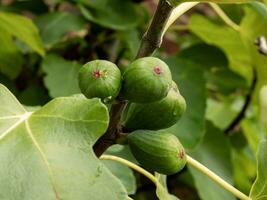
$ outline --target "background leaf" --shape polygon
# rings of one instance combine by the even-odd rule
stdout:
[[[260,144],[257,156],[257,160],[258,164],[257,163],[258,168],[257,173],[257,178],[252,187],[250,193],[250,197],[254,200],[263,200],[267,198],[267,172],[266,168],[267,164],[267,140],[263,140]]]
[[[207,124],[206,133],[201,144],[192,152],[192,156],[197,160],[228,182],[228,183],[233,184],[232,177],[231,167],[230,148],[229,142],[222,132],[211,124],[209,121]],[[193,168],[189,166],[189,169],[194,179],[196,187],[200,196],[202,200],[225,200],[225,199],[229,200],[233,200],[236,198],[232,194],[227,191],[219,186],[210,179],[205,175]]]
[[[122,183],[126,189],[128,194],[128,195],[135,194],[136,190],[136,180],[132,170],[128,167],[120,163],[108,160],[104,160],[102,161],[105,165]]]
[[[253,66],[256,70],[257,74],[257,86],[254,92],[257,94],[262,86],[266,84],[267,84],[267,57],[260,54],[258,50],[256,45],[254,44],[256,39],[260,36],[264,36],[267,37],[267,30],[266,28],[267,24],[267,20],[264,20],[261,13],[256,8],[252,8],[248,6],[244,8],[245,14],[245,15],[241,23],[240,28],[240,33],[245,45],[249,49],[250,53],[248,56],[250,56],[252,61]]]
[[[22,56],[19,52],[16,46],[12,40],[12,38],[9,34],[4,31],[0,30],[0,71],[12,79],[17,77],[20,72],[22,68],[22,64],[23,60],[22,61]]]
[[[39,28],[41,36],[45,45],[51,45],[64,39],[64,38],[67,34],[75,31],[79,31],[85,28],[86,24],[86,21],[80,16],[71,13],[65,12],[56,12],[52,13],[48,13],[40,16],[34,21]]]
[[[60,57],[55,55],[47,55],[44,59],[42,63],[42,68],[46,75],[44,79],[45,84],[48,90],[51,97],[67,96],[75,94],[80,93],[80,90],[78,84],[78,74],[79,70],[82,65],[79,64],[75,62],[67,61]]]
[[[156,177],[160,184],[157,185],[156,190],[157,198],[158,196],[159,200],[179,200],[179,198],[173,195],[169,194],[166,181],[167,177],[167,176],[157,173],[155,173],[155,177]]]
[[[0,31],[3,30],[10,34],[11,35],[16,37],[27,44],[29,46],[35,51],[39,53],[40,55],[44,56],[45,52],[39,35],[38,30],[31,20],[23,16],[11,13],[5,12],[0,12]]]
[[[206,92],[204,74],[201,66],[188,60],[182,59],[178,57],[169,57],[166,61],[171,69],[174,81],[176,82],[181,93],[184,96],[187,103],[187,108],[186,112],[177,124],[170,128],[169,131],[177,136],[181,141],[183,145],[187,148],[192,148],[196,146],[203,136],[204,132],[205,115],[206,101]]]
[[[81,12],[85,18],[89,20],[102,26],[117,30],[123,30],[130,29],[136,26],[138,22],[138,14],[134,5],[130,0],[123,0],[125,1],[117,0],[103,0],[99,1],[95,1],[88,3],[79,5]],[[102,6],[102,2],[104,5],[106,6]]]
[[[203,43],[198,43],[185,49],[179,53],[179,57],[192,61],[196,63],[200,64],[205,73],[205,77],[207,81],[207,87],[223,94],[229,94],[235,92],[236,90],[247,89],[246,81],[243,77],[236,73],[232,71],[228,68],[229,64],[228,59],[224,53],[221,49],[215,46],[210,45]]]
[[[259,98],[260,96],[260,118],[262,122],[267,124],[267,85],[266,85],[261,88]]]
[[[226,54],[229,61],[229,66],[232,70],[246,78],[247,80],[251,80],[252,76],[251,60],[248,49],[243,42],[238,32],[237,32],[229,27],[225,26],[221,26],[214,23],[204,17],[200,15],[193,15],[190,19],[189,23],[189,27],[191,31],[207,43],[211,45],[214,45],[222,49]]]

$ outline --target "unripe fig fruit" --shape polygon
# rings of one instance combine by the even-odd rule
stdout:
[[[104,101],[106,102],[116,98],[120,90],[121,84],[121,74],[119,69],[114,63],[104,60],[95,60],[85,64],[80,70],[79,73],[79,86],[81,90],[82,93],[88,98],[92,98],[96,97],[100,98]]]
[[[137,103],[129,103],[124,112],[122,119],[122,123],[126,130],[132,131],[140,129],[156,130],[168,128],[175,124],[182,116],[186,109],[186,102],[182,95],[180,94],[176,84],[174,82],[166,97],[159,101],[150,103],[143,104]]]
[[[176,173],[183,169],[186,163],[186,156],[185,149],[179,141],[177,137],[169,133],[166,133],[162,131],[137,130],[128,135],[128,142],[130,146],[131,151],[137,160],[145,169],[168,175]]]
[[[162,98],[166,97],[172,82],[172,77],[169,68],[166,63],[159,59],[154,57],[145,57],[136,60],[127,67],[123,75],[123,82],[122,89],[121,93],[122,97],[132,102],[141,103],[147,103],[161,100]]]

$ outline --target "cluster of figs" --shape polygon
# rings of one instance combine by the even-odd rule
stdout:
[[[133,61],[125,70],[121,71],[114,63],[104,60],[95,60],[87,63],[80,69],[79,76],[79,85],[82,93],[88,98],[100,98],[105,103],[109,103],[116,99],[128,101],[127,105],[124,109],[121,119],[121,125],[127,134],[127,140],[130,147],[131,151],[139,163],[145,168],[149,170],[168,175],[176,173],[182,169],[186,163],[186,156],[184,148],[176,136],[169,133],[166,129],[176,124],[186,110],[186,101],[180,93],[176,84],[172,79],[172,74],[167,64],[163,61],[155,57],[145,57]]]

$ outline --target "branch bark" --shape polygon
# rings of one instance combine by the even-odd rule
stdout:
[[[155,50],[161,46],[164,32],[164,28],[170,16],[173,9],[173,7],[165,0],[160,0],[158,4],[157,9],[155,13],[151,23],[148,29],[144,35],[142,39],[141,45],[137,54],[136,58],[139,58],[151,55]]]
[[[252,96],[256,86],[257,82],[257,73],[255,68],[253,66],[253,79],[250,88],[246,97],[245,102],[241,110],[234,120],[232,122],[224,131],[224,133],[228,135],[235,129],[245,116],[247,110],[249,106],[252,99]]]
[[[142,38],[141,45],[137,54],[136,58],[142,58],[140,57],[150,56],[155,50],[161,46],[163,36],[164,32],[164,28],[167,22],[173,8],[166,0],[160,0],[159,2],[151,23],[148,29]],[[121,114],[124,108],[127,104],[127,102],[122,100],[118,100],[117,104],[112,105],[110,112],[110,119],[109,126],[106,132],[95,144],[93,148],[96,156],[100,157],[111,145],[113,145],[119,136],[118,131]]]

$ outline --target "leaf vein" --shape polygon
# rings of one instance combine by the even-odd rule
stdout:
[[[76,122],[82,122],[89,123],[93,122],[106,123],[105,121],[101,120],[92,119],[88,120],[78,119],[72,119],[61,116],[44,115],[35,114],[37,115],[32,115],[32,117],[39,118],[55,118],[62,119],[67,121]]]
[[[8,128],[5,132],[0,135],[0,141],[9,133],[23,122],[28,119],[31,115],[32,113],[30,112],[28,112],[23,115],[21,115],[20,119],[14,124]]]
[[[41,155],[42,158],[44,162],[47,167],[50,179],[55,195],[56,199],[60,199],[53,179],[53,175],[50,164],[47,159],[45,154],[35,138],[33,133],[30,127],[28,120],[25,120],[25,124],[27,132],[29,136],[33,142],[34,145],[37,149]]]

